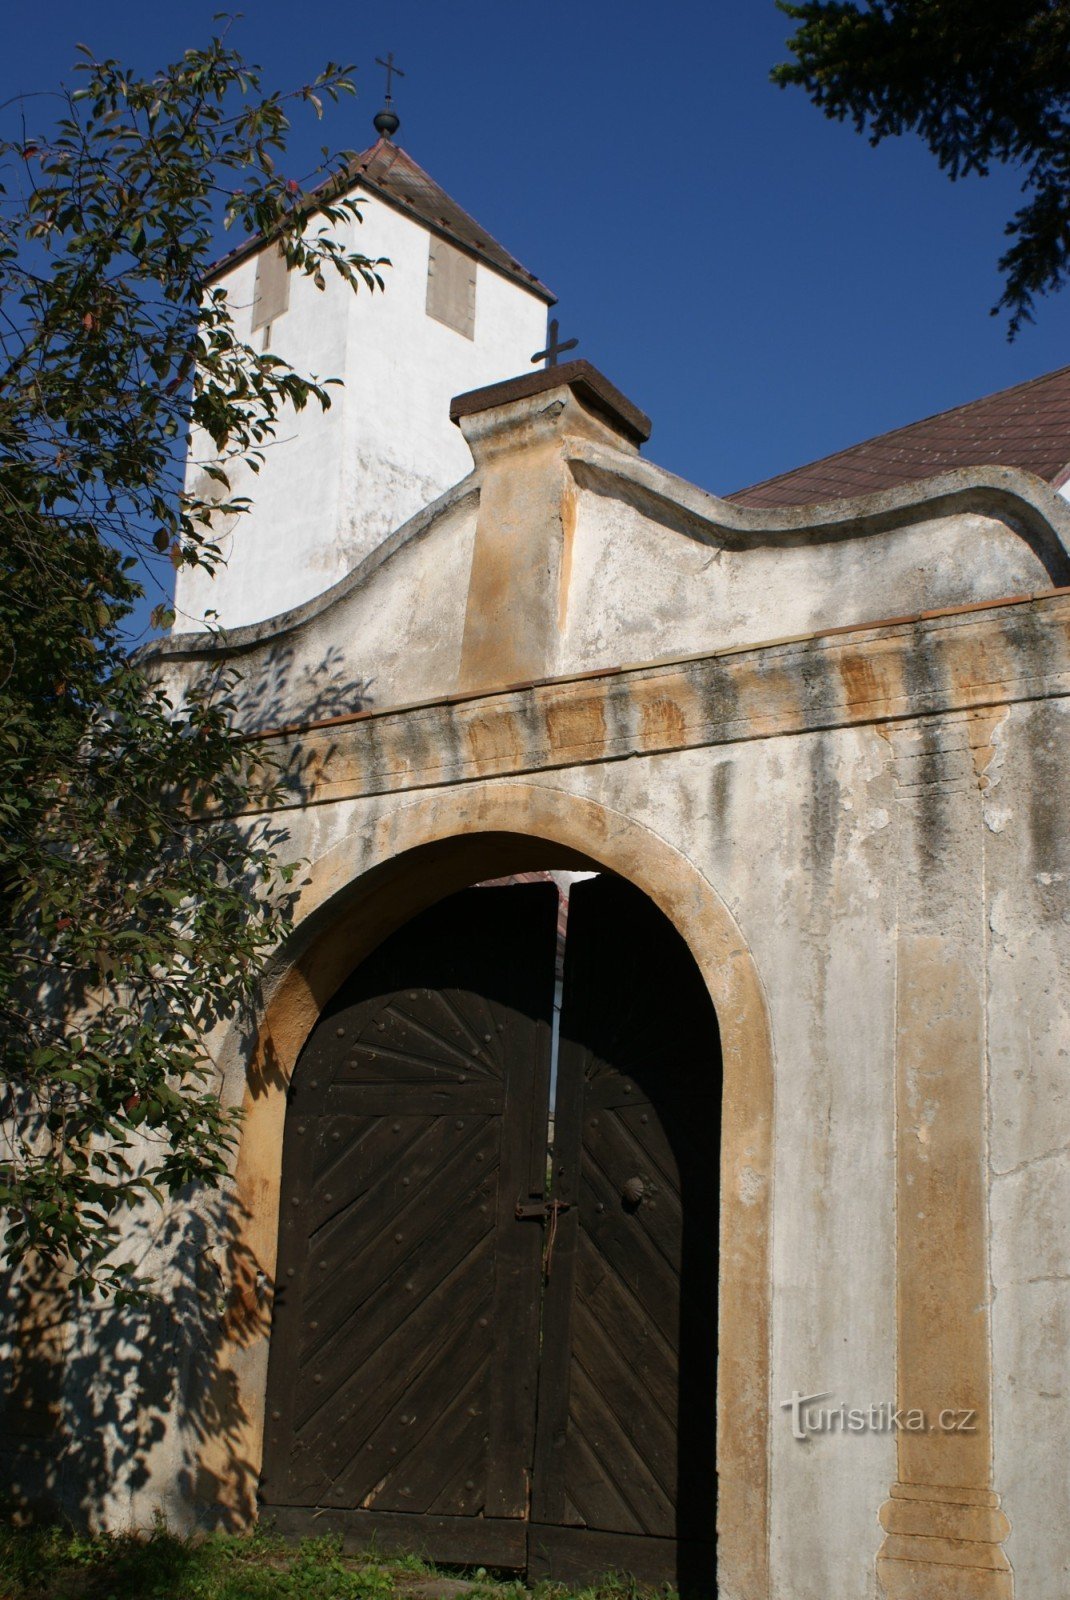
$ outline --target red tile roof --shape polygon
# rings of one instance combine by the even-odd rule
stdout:
[[[355,158],[349,169],[350,174],[362,184],[467,250],[552,305],[557,298],[536,276],[525,268],[470,216],[399,146],[381,137],[376,144]]]
[[[382,137],[377,143],[354,158],[343,177],[331,176],[313,193],[338,196],[358,184],[470,253],[551,305],[557,297],[459,206],[401,147]],[[214,264],[204,282],[210,282],[262,247],[263,237],[255,234]]]
[[[754,507],[787,507],[870,494],[958,468],[997,465],[1022,468],[1059,487],[1070,462],[1070,370],[1069,366],[878,436],[814,462],[727,495],[727,500]]]

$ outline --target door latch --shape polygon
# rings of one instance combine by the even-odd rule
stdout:
[[[516,1220],[543,1220],[564,1211],[571,1209],[572,1203],[554,1199],[547,1200],[543,1199],[526,1202],[518,1199],[515,1209]]]
[[[518,1199],[515,1210],[517,1220],[550,1220],[543,1257],[543,1274],[545,1279],[549,1280],[559,1217],[560,1213],[571,1209],[571,1203],[555,1199],[526,1202]]]

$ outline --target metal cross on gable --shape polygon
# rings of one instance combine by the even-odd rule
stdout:
[[[392,100],[392,78],[395,74],[400,77],[405,77],[404,71],[395,65],[393,52],[392,49],[385,60],[376,57],[376,63],[386,69],[386,99],[388,103]]]
[[[547,348],[533,355],[531,359],[533,364],[541,361],[545,362],[546,367],[552,367],[557,365],[559,355],[563,352],[575,348],[579,342],[577,337],[564,341],[558,340],[559,324],[557,318],[552,318],[549,323],[548,328],[549,334]]]

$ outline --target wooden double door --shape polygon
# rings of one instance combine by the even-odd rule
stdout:
[[[389,939],[350,979],[322,1015],[295,1069],[284,1144],[279,1258],[269,1375],[262,1504],[284,1532],[338,1531],[446,1561],[525,1569],[530,1575],[580,1580],[611,1570],[698,1593],[714,1586],[716,1339],[720,1066],[716,1016],[691,955],[671,925],[642,893],[605,875],[572,886],[565,953],[553,1117],[550,1074],[559,914],[557,888],[548,883],[470,889],[441,902]]]

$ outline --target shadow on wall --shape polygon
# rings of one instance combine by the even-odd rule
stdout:
[[[22,1273],[17,1283],[7,1279],[0,1305],[0,1338],[5,1349],[0,1404],[0,1515],[21,1522],[63,1520],[82,1527],[146,1525],[157,1506],[177,1530],[189,1524],[196,1505],[198,1520],[223,1529],[243,1525],[255,1502],[259,1467],[244,1458],[247,1419],[239,1399],[237,1376],[220,1360],[224,1347],[248,1346],[265,1336],[270,1318],[271,1288],[239,1240],[241,1218],[232,1198],[215,1194],[174,1198],[160,1224],[155,1216],[131,1231],[166,1267],[166,1283],[151,1302],[119,1308],[108,1302],[73,1307],[58,1278]],[[201,1448],[208,1439],[216,1444],[213,1459],[227,1461],[226,1481],[201,1465]],[[169,1504],[145,1488],[156,1474],[168,1484]]]
[[[270,1323],[272,1289],[241,1240],[242,1218],[231,1194],[199,1192],[174,1197],[163,1212],[145,1213],[129,1225],[124,1242],[127,1255],[159,1270],[161,1288],[148,1303],[119,1307],[110,1302],[72,1304],[59,1272],[43,1268],[0,1277],[0,1516],[26,1520],[62,1518],[80,1526],[145,1524],[160,1501],[152,1481],[167,1483],[171,1503],[159,1507],[178,1529],[194,1514],[220,1527],[244,1525],[255,1506],[259,1466],[245,1459],[248,1419],[240,1403],[238,1377],[221,1355],[264,1342]],[[228,691],[235,723],[247,731],[353,713],[372,705],[369,681],[347,677],[343,651],[332,646],[317,666],[296,666],[293,644],[274,646],[256,675],[241,679]],[[298,755],[289,769],[272,775],[286,797],[300,796],[304,784]],[[265,820],[262,840],[286,860],[287,831]],[[221,681],[228,664],[225,658],[201,666],[200,687]],[[216,1477],[199,1461],[205,1441],[213,1442],[212,1460],[226,1462],[226,1478]],[[251,1024],[244,1044],[251,1053],[256,1028]],[[269,1078],[278,1069],[268,1060],[260,1068]]]
[[[295,644],[287,639],[272,645],[261,660],[249,667],[228,695],[235,725],[248,734],[299,723],[316,722],[367,710],[375,704],[371,691],[374,680],[350,675],[345,653],[338,645],[328,645],[320,662],[297,662]],[[217,662],[203,662],[194,680],[203,689],[235,665],[225,656]]]

